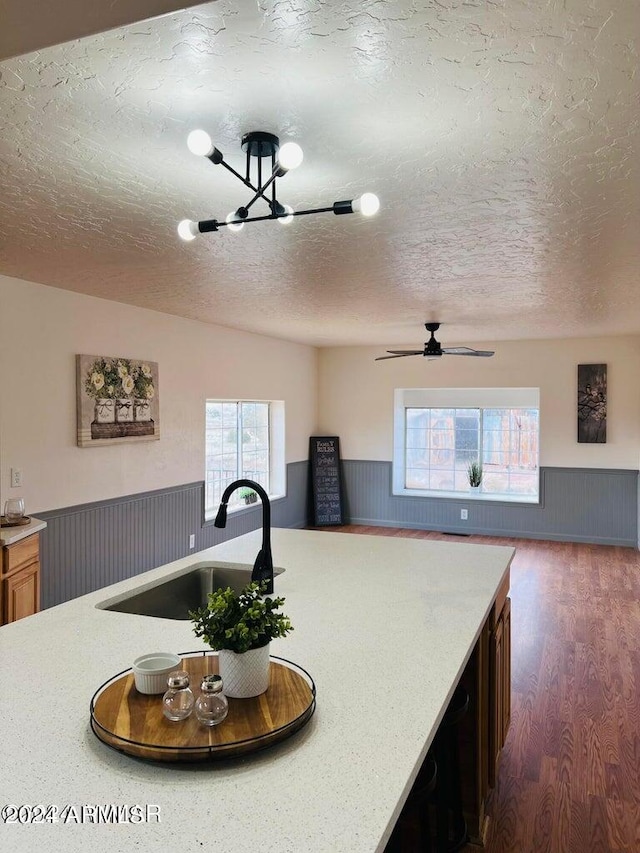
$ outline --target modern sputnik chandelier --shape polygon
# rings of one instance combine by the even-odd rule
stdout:
[[[276,219],[282,224],[288,224],[297,216],[329,212],[339,215],[358,212],[365,216],[375,215],[379,208],[379,199],[372,193],[365,193],[354,200],[337,201],[328,207],[294,211],[291,207],[278,201],[276,182],[289,171],[295,169],[303,162],[303,151],[296,142],[286,142],[281,148],[279,138],[271,133],[260,131],[247,133],[242,138],[242,148],[246,155],[246,171],[244,177],[224,160],[223,154],[213,145],[210,137],[204,130],[194,130],[188,136],[187,145],[194,154],[207,157],[214,165],[222,165],[254,193],[248,203],[229,213],[224,221],[213,219],[200,221],[182,220],[178,226],[178,234],[183,240],[191,241],[199,234],[218,230],[222,227],[228,227],[230,231],[240,231],[245,223]],[[266,202],[270,212],[265,215],[250,215],[253,205],[260,200]],[[263,158],[271,158],[271,171],[263,170]],[[252,165],[257,177],[252,179]]]

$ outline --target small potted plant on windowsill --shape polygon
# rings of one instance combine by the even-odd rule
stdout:
[[[207,607],[190,612],[195,635],[202,638],[212,649],[219,651],[219,667],[225,693],[232,698],[248,698],[263,693],[268,689],[270,672],[269,645],[272,639],[286,636],[293,628],[287,616],[277,611],[285,601],[282,597],[271,598],[262,594],[267,585],[250,582],[239,594],[228,587],[209,594]]]
[[[480,490],[483,477],[483,468],[481,463],[477,461],[472,461],[468,467],[468,477],[471,493],[478,493]]]
[[[252,488],[244,487],[239,490],[239,497],[243,500],[245,504],[249,505],[257,502],[257,494]]]

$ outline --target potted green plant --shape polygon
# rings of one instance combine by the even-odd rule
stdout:
[[[246,487],[242,487],[238,493],[239,497],[243,499],[245,504],[249,505],[257,502],[257,493],[253,489]]]
[[[482,463],[473,460],[468,467],[468,478],[471,491],[479,491],[483,477],[483,470]]]
[[[269,644],[272,639],[286,636],[293,628],[288,617],[278,611],[284,602],[284,598],[264,596],[265,583],[250,583],[237,593],[229,587],[209,593],[207,607],[190,612],[195,635],[201,638],[214,650],[219,651],[219,667],[226,695],[235,698],[247,698],[265,692],[269,685]]]

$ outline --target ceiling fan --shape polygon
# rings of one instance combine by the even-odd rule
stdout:
[[[425,327],[430,333],[430,338],[425,344],[423,350],[388,350],[389,355],[378,357],[374,360],[383,360],[408,356],[421,355],[430,359],[438,358],[443,355],[452,355],[482,357],[490,357],[494,355],[494,351],[481,350],[477,350],[467,347],[456,347],[442,348],[441,344],[436,340],[434,333],[440,328],[440,323],[425,323]]]

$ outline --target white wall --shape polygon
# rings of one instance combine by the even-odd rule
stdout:
[[[206,398],[283,399],[286,411],[286,462],[308,458],[308,437],[315,432],[317,408],[317,349],[197,322],[40,285],[0,276],[0,506],[10,496],[24,496],[28,514],[196,481],[204,478],[204,402]],[[160,441],[82,448],[76,446],[75,354],[101,354],[137,358],[159,362]],[[10,489],[10,467],[22,468],[24,488]]]
[[[393,436],[393,392],[396,387],[474,387],[533,386],[541,388],[541,465],[551,466],[637,469],[640,444],[640,383],[636,380],[640,356],[640,337],[484,343],[480,346],[497,350],[492,360],[449,357],[433,363],[420,357],[374,362],[382,347],[313,348],[205,324],[27,282],[0,276],[0,506],[8,496],[24,495],[29,514],[203,479],[204,461],[204,400],[208,397],[283,399],[286,405],[286,461],[307,459],[309,434],[340,434],[342,455],[347,459],[391,460]],[[160,371],[161,441],[94,448],[76,447],[75,354],[100,353],[158,361]],[[608,436],[607,445],[579,445],[576,440],[575,400],[578,363],[608,363]],[[10,467],[23,469],[23,489],[9,489]]]
[[[496,355],[489,360],[450,356],[437,361],[428,361],[419,356],[375,362],[374,357],[384,354],[384,347],[347,347],[321,350],[319,362],[319,433],[340,435],[341,453],[344,459],[391,461],[393,445],[393,390],[402,387],[539,387],[541,418],[541,466],[637,469],[640,444],[640,384],[636,378],[640,361],[640,337],[634,337],[483,343],[478,348],[496,350]],[[576,423],[577,368],[579,363],[606,363],[608,367],[607,444],[577,444]]]

